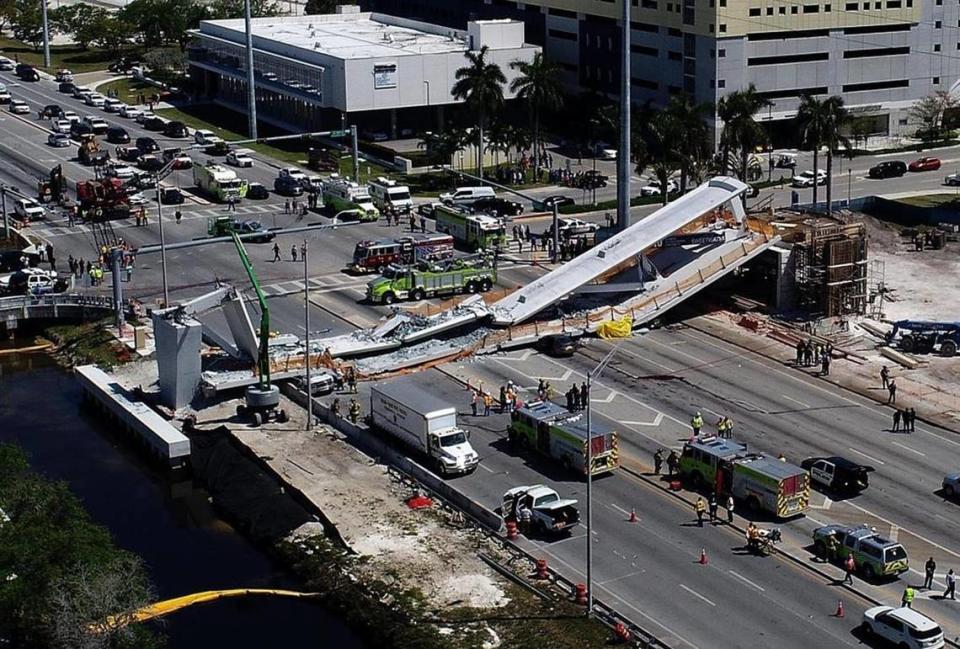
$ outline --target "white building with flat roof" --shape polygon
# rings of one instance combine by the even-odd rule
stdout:
[[[258,117],[294,127],[340,126],[343,114],[383,111],[379,117],[395,131],[399,111],[437,107],[459,103],[451,94],[457,70],[468,64],[465,54],[488,46],[487,60],[500,66],[508,80],[503,95],[511,99],[510,81],[518,75],[509,65],[516,60],[530,61],[541,48],[524,42],[524,23],[508,19],[468,21],[465,31],[377,13],[361,13],[358,6],[338,6],[338,14],[255,18],[252,24]],[[198,80],[203,94],[217,101],[243,110],[246,104],[246,65],[244,20],[240,19],[202,21],[187,52],[192,77]],[[379,124],[377,116],[367,116]]]

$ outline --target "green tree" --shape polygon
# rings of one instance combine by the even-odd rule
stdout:
[[[124,45],[128,44],[134,33],[135,29],[134,25],[123,20],[112,14],[105,16],[99,20],[97,24],[98,28],[97,33],[92,43],[97,46],[105,49],[112,54],[117,55]]]
[[[468,65],[457,70],[455,74],[456,81],[452,89],[453,97],[465,102],[467,106],[477,117],[477,175],[483,178],[483,148],[485,123],[489,115],[498,111],[504,103],[503,90],[506,79],[499,65],[487,61],[486,56],[489,50],[487,46],[483,46],[479,51],[466,51],[465,55],[468,61]]]
[[[768,135],[765,129],[755,120],[755,116],[759,111],[772,105],[769,100],[759,95],[752,82],[747,89],[735,91],[721,98],[717,106],[717,114],[723,123],[723,128],[720,139],[723,173],[729,173],[731,154],[736,153],[739,158],[739,173],[742,181],[746,182],[750,155],[757,147],[767,143]]]
[[[426,150],[436,164],[450,164],[452,158],[463,146],[466,139],[466,134],[464,130],[459,128],[447,128],[440,132],[428,132],[421,135],[418,147]]]
[[[336,8],[339,4],[338,0],[307,0],[304,9],[304,13],[310,15],[332,14],[336,12]]]
[[[244,15],[244,0],[213,0],[209,5],[210,19],[242,18]],[[251,15],[254,17],[276,17],[283,13],[281,6],[272,0],[251,0]]]
[[[85,49],[100,39],[103,35],[103,30],[110,28],[109,21],[111,16],[104,8],[82,5],[74,17],[73,25],[69,28],[74,40]]]
[[[828,126],[829,116],[824,101],[811,94],[803,94],[796,119],[800,132],[802,141],[813,150],[813,170],[814,174],[812,198],[814,205],[817,201],[818,193],[818,180],[816,175],[819,170],[818,165],[818,158],[820,149],[824,142],[825,132]]]
[[[921,128],[917,132],[917,137],[928,143],[943,140],[944,130],[944,114],[948,111],[957,107],[958,103],[948,91],[939,90],[933,92],[914,104],[908,113],[913,119],[921,124]]]
[[[668,184],[671,176],[681,165],[681,156],[676,146],[680,133],[681,127],[675,115],[666,111],[652,111],[640,126],[640,137],[643,144],[635,157],[637,174],[642,174],[649,167],[660,185],[662,204],[666,205],[669,200]]]
[[[25,42],[37,48],[43,43],[42,15],[39,3],[32,0],[16,0],[14,14],[11,19],[12,25],[12,32],[15,39]]]
[[[680,194],[686,193],[688,178],[694,173],[694,169],[708,156],[709,140],[709,133],[706,120],[710,115],[710,105],[705,103],[694,104],[687,95],[673,95],[666,110],[672,118],[675,125],[677,138],[675,146],[680,166]]]
[[[514,60],[509,66],[521,74],[510,83],[510,90],[527,105],[530,114],[533,131],[534,153],[534,178],[539,180],[540,154],[544,147],[540,129],[542,112],[546,110],[559,110],[563,103],[562,87],[559,80],[560,72],[556,64],[544,58],[542,52],[537,52],[531,61]]]
[[[832,212],[832,187],[833,159],[835,152],[842,148],[849,150],[852,145],[843,132],[849,123],[851,118],[842,98],[838,96],[830,96],[823,103],[823,112],[825,116],[822,133],[822,140],[827,150],[826,154],[827,158],[826,165],[827,181],[826,190],[827,212],[829,216]]]

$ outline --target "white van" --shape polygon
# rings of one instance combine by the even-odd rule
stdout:
[[[410,187],[399,185],[393,180],[381,177],[368,181],[368,191],[376,207],[382,212],[391,212],[397,214],[407,214],[413,210],[413,204],[409,188]]]
[[[478,186],[474,187],[469,187],[457,188],[452,192],[441,194],[439,197],[442,202],[448,205],[463,206],[469,206],[479,199],[484,198],[494,198],[495,194],[493,188],[486,186]]]

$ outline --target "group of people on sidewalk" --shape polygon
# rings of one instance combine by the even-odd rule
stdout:
[[[814,342],[810,339],[797,341],[796,348],[795,365],[798,367],[809,367],[819,363],[821,370],[821,375],[825,376],[829,375],[830,367],[832,360],[833,346],[831,342],[824,345]]]

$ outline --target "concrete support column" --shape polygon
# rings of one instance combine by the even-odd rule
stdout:
[[[157,362],[162,403],[166,406],[175,409],[182,408],[191,402],[199,386],[201,375],[201,364],[200,353],[202,337],[202,326],[200,322],[193,320],[178,322],[157,316],[153,320]]]
[[[437,129],[440,133],[444,130],[445,118],[444,105],[439,105],[441,106],[437,106],[436,112],[437,122]]]
[[[397,110],[398,109],[394,108],[389,110],[390,124],[390,136],[392,140],[397,140]]]

